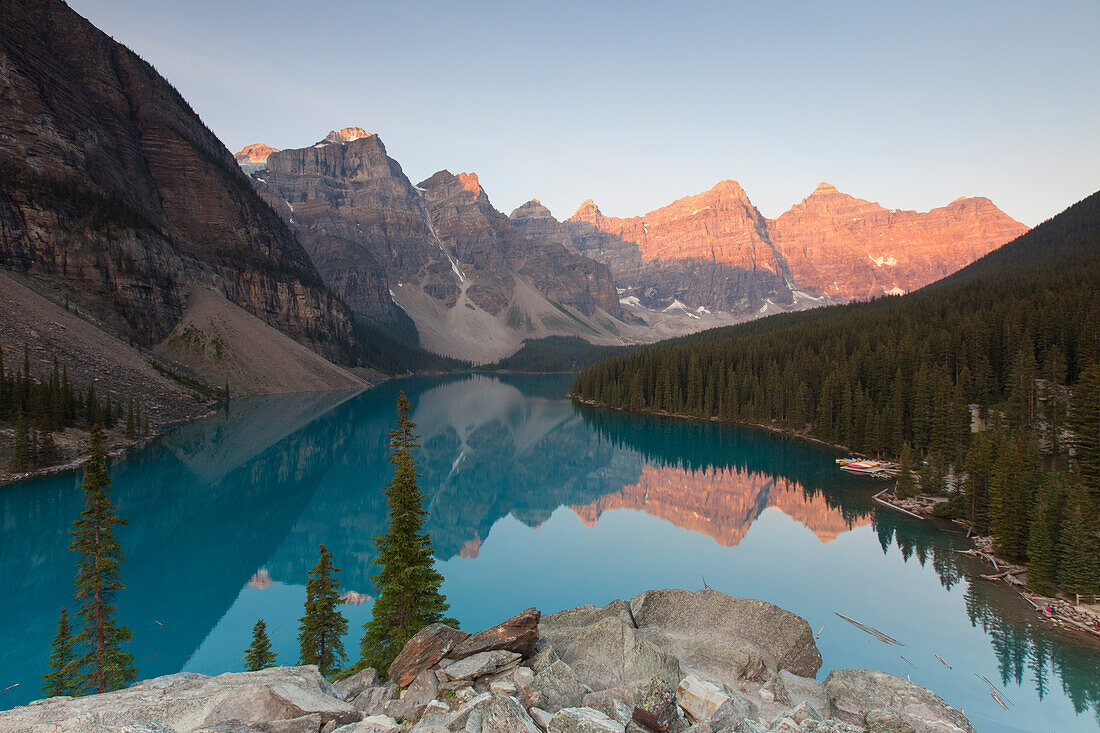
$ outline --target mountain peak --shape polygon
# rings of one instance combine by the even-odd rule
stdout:
[[[369,137],[373,134],[366,132],[363,128],[356,126],[342,128],[339,130],[331,130],[322,142],[329,143],[345,143],[364,138]]]
[[[585,221],[591,223],[603,217],[602,213],[593,200],[590,198],[583,201],[569,220],[572,221]]]
[[[747,194],[737,180],[727,179],[717,183],[710,191],[710,192],[722,195],[732,196],[736,198],[747,200]]]
[[[463,188],[476,196],[482,193],[482,189],[480,186],[478,175],[475,173],[459,173],[457,177]]]
[[[235,158],[238,162],[259,163],[265,162],[272,153],[279,152],[279,150],[263,143],[256,143],[247,145],[235,154]]]
[[[816,195],[833,194],[840,193],[837,188],[828,182],[821,181],[810,196]]]
[[[537,199],[532,199],[513,210],[509,218],[514,219],[528,219],[553,218],[550,210]]]

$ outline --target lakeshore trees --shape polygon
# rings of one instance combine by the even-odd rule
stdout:
[[[797,431],[867,454],[898,456],[907,443],[923,461],[922,486],[938,490],[949,468],[965,479],[947,509],[993,535],[999,551],[1018,561],[1028,561],[1038,497],[1050,501],[1049,529],[1059,535],[1052,554],[1059,584],[1066,589],[1064,564],[1072,565],[1075,587],[1100,584],[1100,570],[1078,557],[1079,549],[1097,544],[1095,525],[1100,498],[1100,290],[1100,192],[944,280],[907,296],[775,316],[737,326],[703,332],[612,358],[579,372],[571,390],[576,397],[599,406],[754,423]],[[1068,423],[1076,437],[1072,456],[1062,437],[1068,403]],[[971,405],[976,406],[978,435],[971,434]],[[1048,540],[1039,536],[1034,546],[1048,553]],[[1066,489],[1079,482],[1080,493]]]
[[[347,632],[347,620],[337,607],[341,602],[339,595],[339,583],[335,576],[339,570],[332,562],[333,555],[322,543],[319,547],[320,557],[315,567],[311,570],[307,581],[304,614],[300,621],[299,632],[300,663],[317,665],[322,675],[329,676],[339,671],[341,664],[348,660],[341,637]]]
[[[273,651],[267,634],[265,621],[261,617],[254,626],[251,644],[246,651],[245,666],[248,671],[259,671],[265,668],[277,665],[276,655]]]
[[[67,610],[63,607],[60,612],[57,631],[51,645],[51,652],[48,671],[43,677],[43,693],[48,697],[74,694],[77,690],[75,644],[71,629]]]
[[[443,623],[457,627],[457,621],[443,616],[449,607],[439,588],[443,577],[435,570],[432,542],[423,528],[427,514],[423,507],[423,498],[417,481],[419,476],[412,450],[419,446],[415,423],[409,419],[410,403],[402,391],[398,399],[396,427],[389,433],[390,462],[394,465],[394,476],[386,488],[388,515],[388,530],[375,539],[380,554],[376,560],[379,570],[372,578],[376,593],[371,620],[366,623],[360,646],[360,659],[355,668],[372,667],[384,673],[409,639],[420,630],[433,623]]]
[[[78,604],[77,616],[82,627],[74,642],[81,650],[78,663],[80,671],[75,689],[81,692],[104,692],[124,687],[136,678],[132,655],[122,648],[131,638],[131,631],[117,622],[114,596],[124,588],[119,570],[124,558],[121,546],[114,532],[115,528],[126,523],[117,513],[109,498],[110,478],[106,468],[106,456],[99,427],[93,425],[91,433],[91,455],[86,465],[83,479],[84,507],[74,526],[71,549],[78,554],[75,598]]]

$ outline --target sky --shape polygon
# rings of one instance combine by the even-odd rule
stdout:
[[[821,180],[890,208],[926,210],[965,196],[985,196],[1026,225],[1036,224],[1100,188],[1100,1],[890,2],[538,2],[284,2],[280,0],[69,0],[70,6],[145,58],[172,82],[232,152],[257,141],[280,148],[308,146],[333,129],[356,125],[378,134],[414,184],[439,170],[476,173],[495,206],[506,213],[531,198],[538,198],[561,220],[591,197],[608,216],[638,215],[729,178],[740,182],[761,212],[772,218],[809,195]]]

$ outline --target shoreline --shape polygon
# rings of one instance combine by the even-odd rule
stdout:
[[[717,417],[704,417],[663,411],[643,410],[633,410],[605,405],[599,405],[593,400],[584,399],[574,393],[570,392],[565,395],[573,401],[601,410],[611,410],[634,415],[649,415],[704,422],[708,422],[762,429],[773,433],[814,443],[855,456],[865,457],[843,445],[832,443],[792,429],[778,426],[734,420],[729,420]]]
[[[181,425],[209,418],[216,413],[212,406],[208,406],[207,412],[195,417],[169,421],[158,426],[148,435],[133,439],[128,439],[123,436],[110,436],[111,444],[106,453],[107,459],[117,459],[131,452],[142,449],[164,435],[168,429]],[[42,477],[66,473],[79,470],[90,458],[83,445],[76,456],[62,463],[42,467],[20,473],[0,472],[0,490],[9,485]]]
[[[968,529],[967,537],[973,547],[966,551],[955,551],[990,562],[998,574],[1005,568],[1011,568],[1000,575],[994,576],[979,574],[979,578],[993,582],[1003,580],[1038,614],[1038,622],[1056,631],[1067,632],[1100,646],[1100,632],[1077,618],[1090,615],[1100,622],[1100,611],[1093,610],[1082,612],[1068,599],[1044,596],[1030,588],[1015,576],[1022,573],[1026,579],[1026,567],[1013,564],[992,554],[992,539],[973,532],[973,526],[964,520],[948,520]],[[785,436],[807,441],[855,455],[860,455],[843,446],[835,444],[786,428],[712,417],[708,418],[661,411],[641,411],[601,405],[570,392],[566,395],[573,401],[598,409],[605,409],[637,415],[648,415],[726,424],[762,429]],[[927,508],[925,515],[917,512],[923,508],[920,502],[911,502],[911,508],[902,505],[893,493],[894,483],[872,496],[872,502],[921,520],[938,519]],[[931,499],[929,494],[918,494],[916,498]],[[1043,611],[1048,606],[1054,610],[1050,613]]]

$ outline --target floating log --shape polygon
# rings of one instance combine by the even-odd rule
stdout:
[[[952,666],[949,664],[941,657],[937,654],[933,654],[943,665],[949,669],[952,669]]]
[[[904,646],[906,645],[873,627],[868,626],[837,612],[833,612],[839,617],[864,631],[869,634],[878,638],[885,643],[895,645]]]

